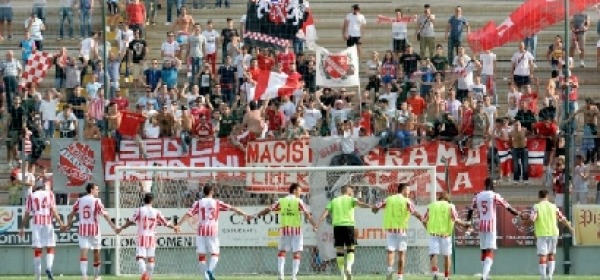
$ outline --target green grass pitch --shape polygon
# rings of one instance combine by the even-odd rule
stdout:
[[[215,275],[217,280],[239,280],[243,279],[252,280],[276,280],[277,276],[270,276],[266,275],[256,276],[223,276]],[[178,276],[158,275],[152,278],[155,280],[204,280],[199,276]],[[340,280],[342,277],[335,275],[312,275],[308,276],[300,275],[297,280]],[[555,275],[552,280],[595,280],[599,279],[599,276],[579,276],[575,275],[569,276],[559,275]],[[492,276],[492,280],[539,280],[541,276],[520,276]],[[139,280],[140,276],[102,276],[101,280]],[[372,280],[385,279],[385,275],[355,275],[352,280]],[[28,280],[32,279],[32,276],[0,276],[0,280]],[[455,275],[450,277],[453,280],[479,280],[481,277],[476,276]],[[430,280],[433,278],[429,276],[417,276],[407,275],[403,278],[406,280]],[[62,276],[56,275],[54,280],[81,280],[81,276]],[[292,279],[289,275],[284,279]],[[88,277],[89,280],[93,280],[93,277]],[[46,279],[44,276],[42,279]]]

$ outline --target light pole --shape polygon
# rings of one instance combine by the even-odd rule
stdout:
[[[573,135],[575,131],[574,121],[569,121],[571,110],[569,95],[571,91],[571,83],[569,82],[570,72],[570,55],[565,60],[564,83],[565,83],[564,88],[563,106],[564,110],[563,116],[565,128],[565,152],[565,182],[564,182],[566,189],[570,185],[572,166],[574,154],[574,140]],[[564,268],[564,274],[570,274],[571,263],[570,256],[570,250],[572,237],[570,233],[568,232],[563,234]],[[564,34],[565,50],[570,51],[570,23],[569,0],[564,0],[565,19],[564,24]],[[570,194],[568,190],[564,192],[564,210],[566,217],[570,219],[571,212]]]

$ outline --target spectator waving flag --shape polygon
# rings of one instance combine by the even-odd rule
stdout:
[[[287,74],[283,73],[267,71],[261,71],[256,79],[256,85],[253,91],[248,92],[247,100],[268,100],[283,96],[289,96],[302,87],[302,84],[298,80],[288,76]]]
[[[540,178],[543,174],[543,163],[544,153],[546,146],[546,138],[527,138],[528,162],[528,170],[530,178]],[[509,140],[496,139],[496,147],[500,161],[500,170],[502,175],[506,176],[512,172],[513,166],[513,160]]]
[[[125,111],[121,111],[122,116],[120,125],[118,129],[119,134],[123,136],[134,137],[137,135],[140,125],[142,125],[145,120],[145,118],[142,114],[129,112]]]
[[[292,42],[297,35],[304,36],[308,46],[312,45],[316,39],[316,32],[314,28],[312,11],[308,7],[308,0],[254,0],[249,3],[246,16],[246,25],[244,37],[253,46],[263,47],[280,48],[286,46],[291,46]]]
[[[52,64],[53,55],[46,52],[38,51],[34,51],[27,61],[19,83],[19,88],[24,88],[28,85],[33,84],[33,83],[38,84],[44,79],[46,75],[48,70]]]

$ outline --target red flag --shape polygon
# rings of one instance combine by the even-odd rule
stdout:
[[[546,138],[529,138],[527,142],[528,156],[528,167],[529,177],[536,178],[542,177],[544,173],[543,162],[546,145]]]
[[[509,141],[502,140],[500,139],[496,139],[496,147],[500,161],[500,172],[501,176],[507,176],[512,173],[512,170],[513,164],[511,152],[510,145]]]
[[[255,93],[252,99],[257,100],[269,100],[278,97],[284,96],[288,96],[292,95],[295,90],[301,88],[301,85],[297,79],[290,78],[287,74],[283,73],[274,72],[266,71],[261,71],[257,78],[256,83]]]
[[[121,111],[122,116],[120,125],[118,129],[119,134],[123,136],[135,137],[138,133],[139,127],[145,120],[145,117],[141,114],[128,112],[126,111]]]
[[[49,68],[52,64],[53,55],[46,52],[38,51],[33,51],[32,55],[28,59],[24,67],[19,84],[19,88],[24,88],[28,85],[33,83],[38,84],[42,82],[45,77]]]
[[[490,50],[496,47],[502,46],[509,42],[520,41],[529,36],[536,33],[545,28],[553,25],[565,18],[564,2],[556,0],[528,0],[509,15],[499,26],[494,21],[490,21],[482,28],[473,32],[468,35],[468,42],[471,48],[475,53],[484,50]],[[600,2],[600,0],[570,0],[569,14],[572,15],[582,11],[591,6]]]
[[[315,25],[314,23],[313,12],[311,9],[306,9],[307,15],[302,27],[302,32],[304,33],[306,44],[309,47],[315,43],[318,38]]]

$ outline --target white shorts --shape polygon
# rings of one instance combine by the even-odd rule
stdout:
[[[219,242],[218,237],[214,236],[196,236],[196,243],[197,251],[195,251],[199,254],[219,254]]]
[[[562,193],[558,193],[560,194],[555,194],[555,205],[560,208],[562,208],[564,205],[564,194]]]
[[[78,236],[79,245],[80,249],[88,249],[97,250],[101,249],[101,237],[102,236],[99,235],[95,236]]]
[[[597,48],[600,48],[600,40],[598,40],[597,44]]]
[[[280,251],[290,252],[290,248],[292,252],[299,252],[303,251],[303,238],[302,234],[297,236],[282,236],[281,235],[279,244],[278,249]]]
[[[479,233],[480,245],[480,249],[497,249],[496,239],[498,235],[494,232],[481,232]]]
[[[556,254],[557,240],[559,239],[556,237],[537,237],[536,243],[537,249],[537,254],[540,255]]]
[[[52,225],[32,225],[31,229],[32,231],[32,247],[37,248],[52,247],[56,247],[56,234],[54,233],[54,229]]]
[[[149,258],[154,258],[155,256],[155,252],[156,248],[155,247],[149,248],[151,247],[138,247],[140,246],[136,247],[136,257]]]
[[[403,252],[407,250],[407,239],[406,234],[400,233],[393,233],[387,232],[386,235],[387,250],[393,252],[399,251]]]
[[[431,236],[429,239],[429,255],[437,255],[450,256],[452,253],[452,241],[451,237],[441,237]]]

